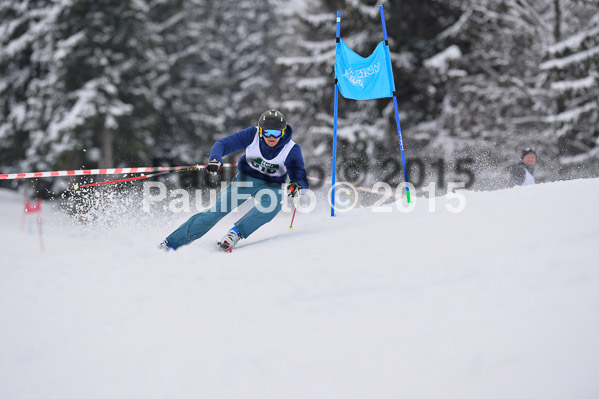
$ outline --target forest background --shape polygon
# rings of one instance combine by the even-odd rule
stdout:
[[[357,53],[367,57],[383,38],[378,5],[384,6],[410,180],[418,187],[435,181],[441,188],[451,181],[464,181],[468,188],[493,189],[507,186],[507,168],[519,161],[522,148],[534,147],[538,153],[537,181],[599,176],[599,1],[593,0],[275,0],[5,0],[0,3],[0,169],[2,173],[106,167],[206,164],[213,141],[257,123],[258,116],[268,108],[277,108],[285,114],[304,153],[309,175],[330,176],[332,150],[336,12],[341,10],[341,37]],[[339,98],[339,179],[365,185],[381,180],[397,186],[403,179],[393,104],[390,99],[357,102]],[[15,188],[16,180],[2,183]]]

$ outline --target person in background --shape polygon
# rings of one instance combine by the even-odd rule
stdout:
[[[514,165],[510,168],[510,185],[513,186],[519,185],[522,186],[535,184],[534,171],[534,167],[536,163],[537,159],[536,153],[534,149],[529,147],[530,148],[525,148],[522,152],[521,160],[518,164]]]

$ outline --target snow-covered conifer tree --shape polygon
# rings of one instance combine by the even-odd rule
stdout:
[[[547,80],[547,84],[554,102],[554,114],[547,117],[547,122],[554,126],[558,145],[561,164],[561,173],[563,177],[582,175],[597,175],[599,162],[599,6],[595,6],[594,10],[589,9],[587,15],[592,16],[588,22],[577,24],[578,28],[575,33],[548,47],[546,53],[546,60],[539,66]]]
[[[144,0],[106,1],[75,0],[51,2],[11,2],[2,5],[12,16],[10,21],[2,24],[11,33],[4,37],[2,67],[17,78],[17,85],[3,86],[3,91],[10,92],[14,102],[10,104],[9,124],[3,123],[3,135],[20,134],[23,152],[19,159],[24,167],[44,168],[49,167],[109,166],[146,160],[153,142],[152,133],[156,111],[161,105],[155,90],[155,83],[160,80],[164,67],[160,49],[156,45],[156,37],[148,18],[149,8]],[[27,123],[18,123],[17,114],[24,115],[21,119]]]

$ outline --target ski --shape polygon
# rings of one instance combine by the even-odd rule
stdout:
[[[217,244],[220,248],[224,250],[225,252],[232,253],[232,249],[228,244],[218,241]]]

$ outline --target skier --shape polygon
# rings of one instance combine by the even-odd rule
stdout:
[[[282,186],[289,174],[291,182],[287,186],[288,196],[295,197],[303,189],[309,189],[301,149],[292,139],[292,129],[281,112],[275,109],[271,109],[261,114],[257,126],[252,126],[217,141],[211,149],[209,162],[206,168],[206,172],[214,176],[222,171],[222,157],[245,148],[245,153],[238,162],[238,173],[222,194],[218,198],[214,206],[193,216],[170,235],[159,246],[166,251],[175,250],[203,236],[221,219],[251,196],[256,199],[256,205],[236,222],[218,244],[223,249],[228,252],[243,238],[247,238],[260,227],[274,218],[280,210],[283,195]]]
[[[517,164],[510,167],[510,180],[511,186],[519,185],[523,186],[528,185],[535,184],[535,180],[533,175],[534,171],[534,166],[536,162],[536,151],[532,148],[525,148],[522,152],[521,162]]]

